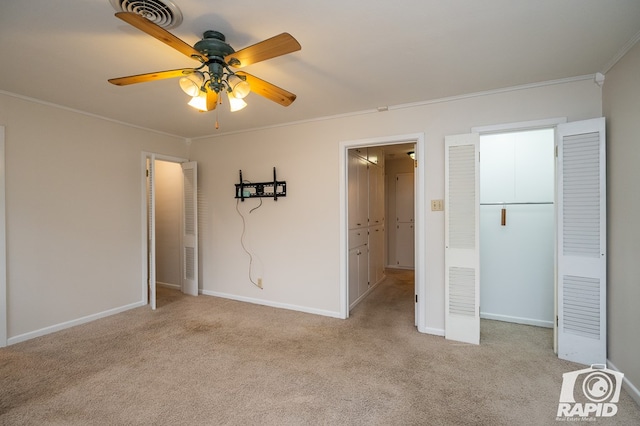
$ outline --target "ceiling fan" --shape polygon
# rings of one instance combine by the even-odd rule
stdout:
[[[296,39],[286,32],[237,51],[226,43],[224,34],[216,31],[205,31],[203,39],[191,46],[174,35],[141,15],[133,12],[117,12],[115,16],[200,63],[199,67],[162,71],[109,79],[110,83],[120,86],[171,78],[180,78],[180,87],[193,98],[188,104],[202,111],[210,111],[216,108],[221,92],[227,92],[232,112],[247,106],[243,99],[249,92],[253,92],[281,105],[288,106],[296,99],[296,95],[250,74],[243,71],[234,71],[230,68],[242,68],[248,65],[300,50],[301,46]]]

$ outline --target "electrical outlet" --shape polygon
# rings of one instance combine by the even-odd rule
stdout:
[[[434,211],[443,211],[444,209],[444,203],[442,199],[438,199],[434,200],[431,200],[431,210]]]
[[[262,278],[258,278],[257,280],[257,284],[259,288],[263,288],[262,282]]]

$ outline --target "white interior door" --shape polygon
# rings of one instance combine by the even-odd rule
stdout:
[[[186,162],[182,164],[184,188],[183,192],[184,202],[182,250],[183,273],[182,286],[182,291],[186,294],[198,296],[198,239],[197,196],[197,162]]]
[[[606,364],[606,193],[605,160],[605,122],[603,118],[558,125],[557,135],[558,152],[557,169],[557,203],[558,307],[558,357],[583,364]]]
[[[480,335],[479,296],[479,153],[479,134],[466,134],[445,137],[445,315],[445,338],[479,345]]]
[[[147,161],[147,172],[148,216],[147,224],[148,228],[148,298],[152,309],[156,310],[156,246],[155,223],[155,156],[153,154]]]

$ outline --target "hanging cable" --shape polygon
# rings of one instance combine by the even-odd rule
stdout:
[[[246,221],[244,216],[240,210],[239,205],[240,202],[238,198],[236,201],[236,210],[241,218],[242,220],[242,231],[240,239],[241,246],[245,252],[249,257],[249,262],[248,275],[250,282],[260,289],[262,289],[261,285],[253,280],[252,275],[252,271],[254,258],[252,254],[246,247],[244,240],[245,235],[246,231]],[[262,200],[260,200],[260,205],[259,205],[251,210],[250,213],[254,210],[258,208],[262,205]]]

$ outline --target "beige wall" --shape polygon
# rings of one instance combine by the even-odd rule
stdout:
[[[142,150],[153,151],[169,155],[186,156],[185,144],[175,138],[126,126],[70,111],[0,94],[0,125],[6,126],[6,136],[7,298],[8,333],[9,343],[43,333],[85,317],[99,314],[142,302],[142,283],[143,271],[142,248],[143,217],[142,206]]]
[[[601,90],[591,79],[572,82],[477,96],[376,113],[345,117],[198,140],[192,142],[190,158],[199,162],[200,197],[203,204],[200,214],[201,287],[206,292],[333,315],[340,313],[340,142],[354,140],[420,133],[425,133],[426,157],[425,201],[444,198],[444,135],[467,133],[475,126],[559,117],[566,117],[571,121],[601,116]],[[241,225],[232,194],[241,168],[245,178],[255,181],[270,180],[272,166],[277,166],[279,177],[287,181],[288,197],[275,202],[266,198],[262,207],[250,215],[247,238],[263,266],[264,290],[258,289],[247,280],[248,260],[240,245]],[[444,325],[444,213],[427,210],[426,215],[426,253],[422,262],[426,262],[426,320],[421,329],[442,333]]]
[[[345,141],[421,133],[425,135],[426,158],[425,201],[444,198],[444,135],[466,133],[474,126],[566,116],[571,121],[600,116],[602,109],[600,88],[589,80],[519,89],[381,112],[317,121],[193,141],[188,153],[184,144],[175,138],[0,94],[0,125],[6,125],[8,293],[9,340],[46,332],[69,322],[142,303],[142,280],[144,269],[142,233],[144,226],[141,151],[150,151],[199,161],[200,285],[204,292],[335,316],[340,313],[340,142]],[[444,213],[426,210],[426,278],[425,319],[421,329],[437,333],[444,329]],[[241,168],[246,179],[256,182],[272,180],[272,167],[277,166],[278,178],[287,181],[288,196],[277,201],[265,198],[262,207],[252,213],[247,212],[258,203],[250,199],[241,206],[247,217],[246,244],[254,255],[254,265],[263,280],[264,290],[253,286],[248,279],[249,259],[240,246],[242,225],[232,193]]]
[[[638,328],[640,321],[640,310],[638,306],[640,299],[640,229],[637,219],[640,208],[640,193],[637,187],[640,180],[640,81],[640,44],[639,43],[607,73],[603,89],[603,111],[607,121],[607,170],[608,274],[608,310],[608,359],[624,374],[626,379],[635,385],[636,389],[640,389],[640,335]],[[636,393],[635,397],[640,405],[640,395]]]

